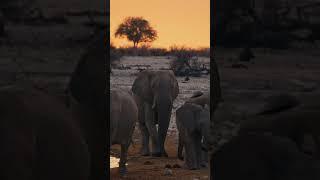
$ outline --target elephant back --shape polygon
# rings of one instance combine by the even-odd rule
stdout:
[[[203,106],[201,107],[205,107],[205,105],[211,106],[210,105],[210,94],[209,92],[203,93],[199,91],[197,91],[185,102],[197,104]]]
[[[105,97],[106,93],[106,80],[105,82],[106,74],[106,51],[104,39],[102,34],[100,34],[90,43],[86,51],[81,58],[78,63],[72,75],[67,88],[70,92],[70,93],[79,103],[84,104],[95,109],[101,109],[105,106],[106,102],[102,97]],[[102,110],[105,111],[105,109]]]
[[[161,86],[165,86],[170,88],[168,89],[162,89],[165,90],[171,94],[173,100],[177,97],[179,92],[179,88],[178,83],[172,71],[157,70],[157,71],[146,70],[141,72],[140,72],[134,82],[132,88],[132,92],[139,97],[143,99],[143,101],[148,101],[146,102],[152,103],[154,99],[153,98],[155,94],[156,90],[157,92]]]
[[[137,76],[132,86],[132,91],[136,96],[136,97],[140,98],[144,101],[146,101],[152,103],[153,99],[152,97],[153,95],[150,83],[151,79],[153,75],[153,72],[145,70],[146,71],[141,71]]]

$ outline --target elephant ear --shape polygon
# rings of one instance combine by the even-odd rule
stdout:
[[[152,73],[148,71],[143,71],[139,73],[132,86],[132,91],[136,96],[140,97],[145,100],[149,102],[151,102],[153,101],[152,94],[152,90],[150,85],[150,81],[151,79]]]
[[[173,72],[173,71],[170,70],[169,72],[172,78],[173,84],[172,82],[173,86],[173,94],[172,95],[174,100],[178,95],[179,93],[179,87],[178,82]]]

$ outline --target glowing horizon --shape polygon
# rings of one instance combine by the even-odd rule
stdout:
[[[210,0],[188,0],[187,2],[184,0],[159,0],[155,1],[145,0],[110,0],[110,33],[111,42],[116,46],[132,46],[133,42],[129,42],[124,38],[115,38],[114,33],[117,27],[125,18],[130,16],[137,17],[142,17],[149,21],[150,25],[158,32],[158,39],[151,44],[152,47],[168,48],[175,45],[180,46],[184,46],[194,48],[206,48],[210,47]]]

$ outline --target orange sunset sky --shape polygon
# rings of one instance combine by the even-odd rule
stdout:
[[[194,48],[203,47],[210,47],[210,0],[110,0],[110,29],[111,42],[118,46],[132,46],[132,42],[128,42],[125,38],[121,39],[114,37],[114,33],[118,25],[128,16],[141,16],[148,20],[153,28],[158,31],[158,39],[152,43],[152,47],[162,47],[167,48],[173,45],[183,45]]]

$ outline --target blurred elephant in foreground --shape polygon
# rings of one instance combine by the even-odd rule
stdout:
[[[0,142],[1,146],[0,151],[0,179],[15,180],[69,180],[73,179],[82,180],[88,180],[90,173],[90,156],[87,144],[80,128],[79,124],[76,119],[73,119],[70,112],[61,100],[26,83],[22,83],[0,88]]]
[[[264,108],[259,114],[244,122],[242,124],[241,122],[239,134],[250,133],[271,133],[272,135],[283,136],[291,138],[295,142],[296,142],[301,151],[303,151],[304,137],[306,135],[311,135],[314,141],[317,148],[317,156],[320,157],[320,120],[319,122],[320,112],[319,113],[320,104],[316,101],[305,101],[305,99],[297,99],[299,98],[291,95],[279,94],[281,95],[271,96],[266,103]],[[314,96],[313,100],[317,98]]]
[[[208,149],[208,143],[210,132],[210,111],[208,105],[203,108],[199,105],[191,103],[186,103],[180,107],[176,112],[176,120],[177,126],[179,133],[178,158],[183,160],[182,153],[184,147],[185,149],[185,156],[184,158],[186,167],[189,169],[200,169],[201,166],[206,167],[208,156],[206,152],[201,148]]]
[[[179,91],[178,83],[172,71],[168,71],[164,70],[154,71],[146,70],[139,73],[133,84],[132,88],[132,92],[136,95],[139,112],[139,126],[141,131],[142,137],[142,145],[141,154],[144,156],[149,155],[149,136],[151,136],[152,142],[152,156],[168,156],[166,151],[164,145],[171,116],[172,106],[174,101],[178,95]],[[159,126],[157,131],[156,124],[160,125]]]
[[[138,108],[134,99],[128,92],[118,89],[116,90],[111,90],[110,93],[110,140],[111,144],[109,145],[116,144],[121,144],[121,154],[120,158],[119,167],[120,175],[124,175],[127,171],[126,166],[128,149],[130,145],[132,139],[132,135],[135,127],[135,123],[138,122]]]
[[[78,120],[87,143],[89,147],[91,167],[91,172],[90,179],[97,180],[105,180],[107,178],[107,171],[109,167],[106,160],[108,157],[109,148],[108,139],[106,135],[108,131],[107,103],[107,99],[106,64],[107,57],[106,52],[106,45],[104,39],[104,33],[101,33],[101,35],[96,37],[89,45],[86,51],[79,61],[72,75],[66,90],[68,94],[69,99],[68,103],[73,113],[73,117]]]
[[[222,180],[244,179],[249,180],[315,180],[320,178],[320,166],[319,162],[299,151],[295,143],[289,139],[284,137],[271,136],[267,135],[242,135],[235,137],[225,144],[213,154],[210,161],[211,171],[210,169],[211,179]]]

